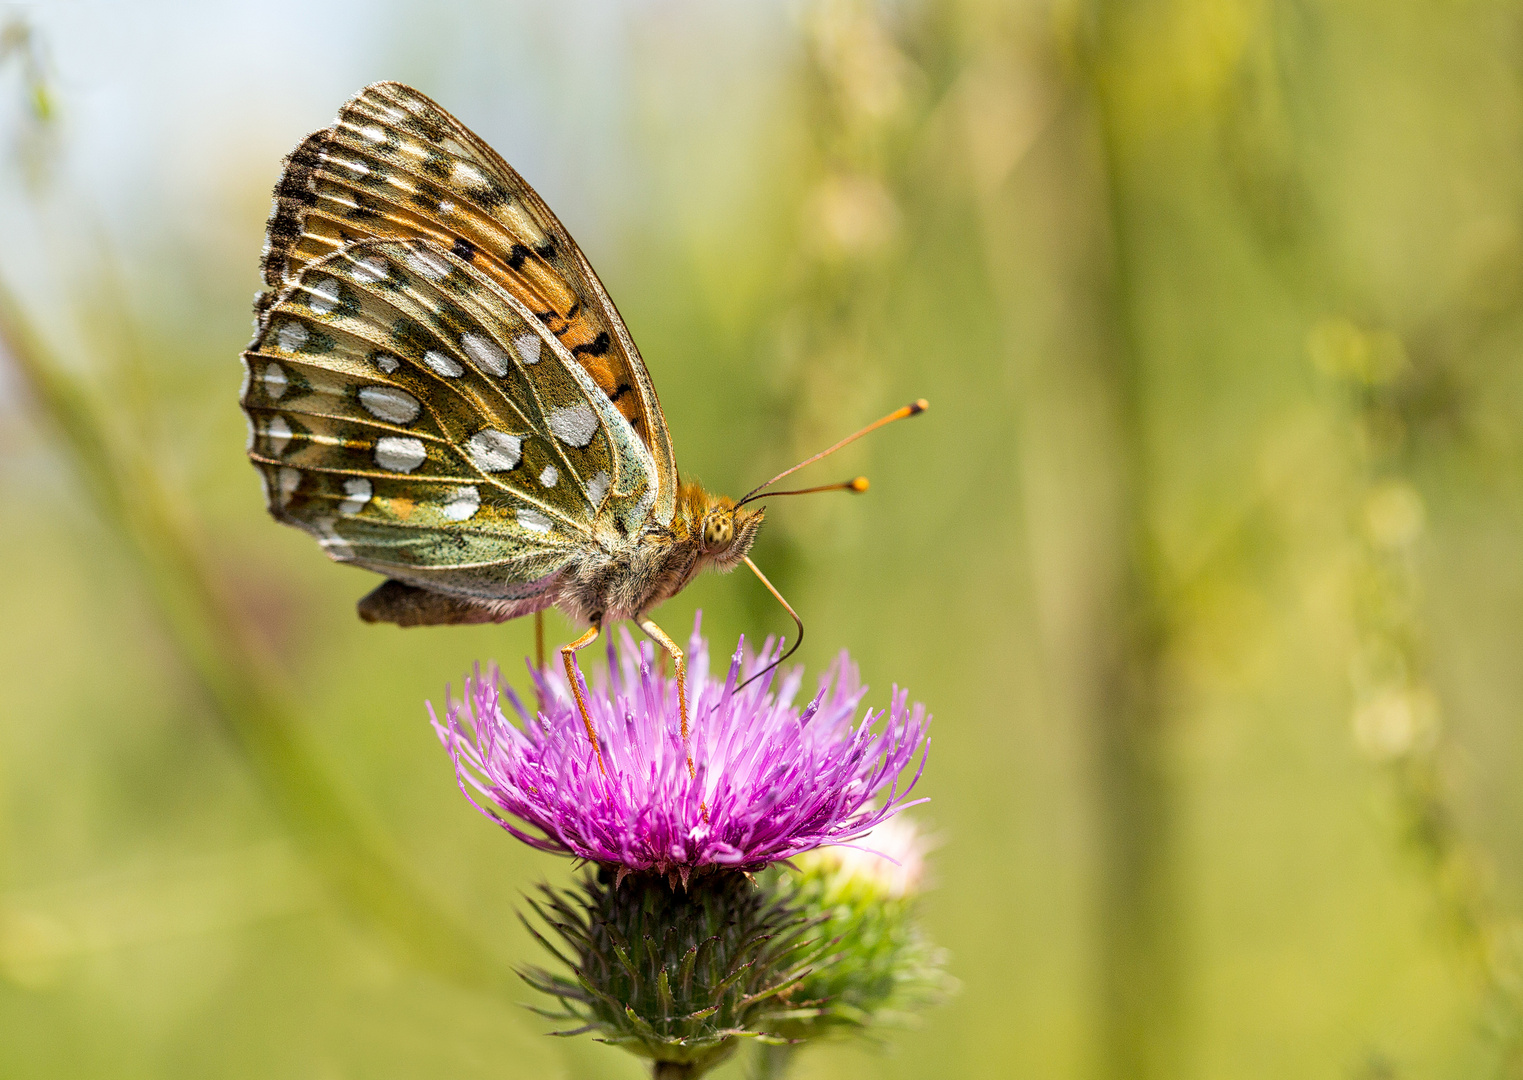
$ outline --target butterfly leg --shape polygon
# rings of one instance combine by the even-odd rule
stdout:
[[[588,735],[596,756],[600,773],[607,775],[595,729],[590,717],[584,696],[582,692],[575,659],[576,652],[590,644],[597,639],[601,630],[600,621],[594,621],[587,631],[575,641],[564,646],[560,650],[563,660],[567,678],[572,690]]]
[[[544,627],[544,615],[542,610],[534,612],[535,648],[535,655],[536,669],[542,676],[545,670]],[[538,711],[544,713],[546,704],[543,693],[540,689],[541,683],[536,681],[535,685]]]
[[[687,767],[691,778],[696,778],[696,770],[689,746],[689,733],[686,688],[686,672],[685,655],[678,645],[652,620],[642,615],[638,620],[638,624],[643,631],[663,648],[673,659],[676,671],[679,705],[682,745],[687,758]]]

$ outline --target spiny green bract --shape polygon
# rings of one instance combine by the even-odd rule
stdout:
[[[618,884],[607,869],[585,876],[575,890],[560,890],[542,884],[541,897],[530,904],[566,947],[564,952],[530,925],[535,937],[570,969],[571,977],[534,967],[520,972],[531,986],[560,999],[562,1011],[534,1010],[552,1019],[580,1021],[580,1027],[557,1034],[599,1033],[603,1040],[656,1060],[690,1065],[695,1075],[730,1055],[742,1037],[782,1042],[784,1025],[813,1016],[818,1006],[797,991],[823,946],[817,924],[789,901],[787,892],[757,884],[748,874],[723,870],[692,877],[685,888],[673,886],[664,875],[628,875]]]

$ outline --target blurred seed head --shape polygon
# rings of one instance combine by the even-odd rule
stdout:
[[[1439,726],[1439,708],[1436,696],[1425,687],[1387,689],[1356,707],[1353,717],[1353,729],[1356,743],[1363,754],[1377,761],[1387,761],[1430,749],[1436,743]]]
[[[1407,371],[1410,366],[1402,341],[1397,335],[1388,331],[1366,331],[1347,318],[1329,317],[1321,320],[1312,327],[1307,338],[1308,353],[1315,367],[1325,375],[1371,386],[1389,385]]]
[[[804,18],[805,34],[818,64],[847,123],[882,124],[901,110],[906,100],[906,82],[912,67],[891,38],[878,14],[881,5],[871,0],[821,0],[810,7]]]
[[[988,56],[964,74],[954,94],[962,131],[963,149],[975,188],[986,197],[1000,189],[1053,116],[1057,105],[1051,84],[1033,66],[1001,52]]]
[[[1391,551],[1407,550],[1419,538],[1425,523],[1425,511],[1422,498],[1411,484],[1399,479],[1377,485],[1366,497],[1363,511],[1366,534],[1377,547]]]
[[[806,235],[816,238],[821,254],[836,258],[862,257],[875,254],[885,249],[899,228],[900,214],[895,200],[881,181],[866,175],[835,174],[827,177],[816,186],[805,206]]]
[[[24,16],[9,17],[0,27],[0,78],[15,70],[20,75],[23,118],[16,128],[9,154],[19,166],[29,191],[39,195],[52,181],[60,152],[60,145],[50,66],[40,37]]]

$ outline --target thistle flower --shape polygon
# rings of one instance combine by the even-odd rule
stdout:
[[[541,850],[564,853],[630,872],[651,872],[683,878],[705,868],[755,869],[826,844],[847,843],[863,835],[904,807],[919,773],[902,787],[898,776],[927,745],[925,709],[896,688],[887,710],[855,717],[866,691],[844,651],[821,680],[815,695],[802,708],[795,704],[803,673],[773,671],[741,689],[744,672],[756,670],[774,655],[770,644],[748,663],[742,639],[721,682],[710,676],[707,645],[696,625],[689,646],[688,687],[695,777],[690,777],[680,736],[676,680],[654,669],[651,646],[637,646],[625,631],[586,696],[607,771],[601,774],[572,695],[559,672],[533,672],[543,711],[532,715],[495,671],[467,678],[462,699],[449,701],[443,723],[429,708],[436,732],[455,762],[461,788],[479,810],[521,841]]]

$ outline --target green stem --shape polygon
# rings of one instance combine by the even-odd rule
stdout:
[[[1094,50],[1086,59],[1087,87],[1096,118],[1101,178],[1110,235],[1109,290],[1110,356],[1104,376],[1114,409],[1119,521],[1117,635],[1111,655],[1099,662],[1099,771],[1103,865],[1101,889],[1104,1074],[1117,1080],[1162,1080],[1178,1075],[1181,1055],[1182,973],[1177,932],[1176,795],[1169,765],[1168,713],[1161,698],[1162,666],[1168,643],[1169,623],[1161,563],[1149,521],[1154,489],[1146,429],[1145,359],[1137,322],[1137,264],[1120,108],[1112,65],[1121,16],[1112,2],[1097,5]]]
[[[43,416],[54,426],[87,494],[131,561],[161,617],[170,641],[281,820],[308,857],[308,864],[343,908],[373,929],[409,961],[439,977],[471,989],[503,993],[518,984],[511,971],[437,906],[337,785],[303,734],[299,715],[268,651],[252,635],[202,556],[196,532],[137,443],[112,429],[86,389],[63,371],[9,289],[0,282],[0,348],[10,356]]]
[[[653,1063],[652,1075],[654,1080],[695,1080],[700,1075],[700,1071],[695,1064],[664,1061],[657,1061]]]

